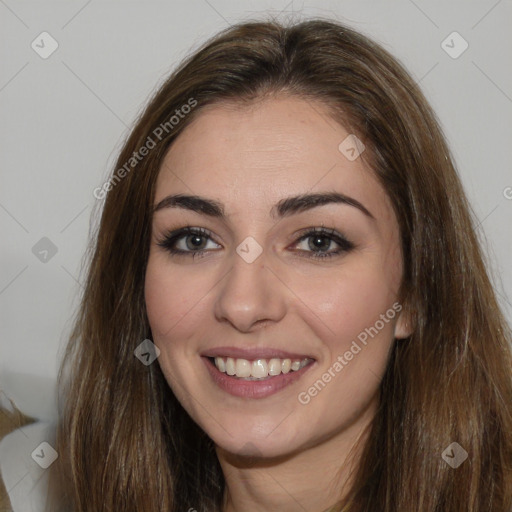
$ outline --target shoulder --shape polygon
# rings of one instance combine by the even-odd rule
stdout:
[[[58,453],[54,450],[55,440],[55,424],[38,422],[18,428],[0,440],[0,473],[11,504],[12,512],[44,512],[46,501],[48,478],[47,470],[58,457]]]

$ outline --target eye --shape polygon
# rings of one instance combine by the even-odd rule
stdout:
[[[332,257],[341,255],[352,250],[355,246],[355,245],[333,229],[328,229],[321,227],[306,230],[298,241],[299,244],[308,241],[305,252],[311,252],[312,254],[305,257],[315,258],[319,259]],[[329,247],[333,242],[339,247],[336,249],[328,252]]]
[[[186,227],[169,233],[161,240],[156,244],[165,249],[173,255],[180,256],[191,256],[194,258],[204,256],[206,252],[205,247],[205,240],[208,239],[213,242],[211,239],[211,233],[203,228]]]
[[[196,258],[204,257],[208,252],[217,248],[208,248],[208,242],[211,242],[218,247],[221,247],[213,241],[210,232],[203,228],[197,228],[188,226],[184,228],[168,233],[163,239],[157,242],[158,246],[162,247],[174,256],[182,256]],[[333,229],[327,229],[322,226],[321,228],[309,228],[302,231],[302,236],[295,242],[295,246],[302,244],[309,240],[305,248],[298,250],[302,253],[311,253],[305,257],[319,259],[327,258],[341,255],[353,249],[355,245]],[[329,251],[329,248],[333,243],[337,245],[337,249]]]

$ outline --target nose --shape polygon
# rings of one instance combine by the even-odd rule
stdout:
[[[287,296],[286,288],[274,272],[265,263],[265,254],[263,253],[253,263],[248,263],[236,254],[232,266],[218,288],[215,304],[215,318],[221,322],[229,322],[233,327],[242,332],[248,332],[254,329],[255,324],[264,325],[270,322],[277,322],[285,316]]]

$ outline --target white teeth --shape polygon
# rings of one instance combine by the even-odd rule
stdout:
[[[221,372],[225,372],[226,370],[226,366],[223,358],[219,357],[216,357],[215,359],[215,363],[217,367]]]
[[[268,365],[266,361],[262,359],[257,360],[253,361],[251,371],[251,376],[254,377],[259,378],[263,378],[268,376]]]
[[[233,358],[227,358],[225,366],[226,368],[226,373],[231,376],[235,375],[236,371],[235,366],[235,362]],[[223,371],[219,369],[221,368],[218,369],[221,371]]]
[[[252,366],[250,362],[248,360],[242,359],[237,359],[236,362],[235,366],[236,370],[236,376],[241,377],[250,377],[251,375]]]
[[[274,358],[273,358],[269,361],[268,368],[268,374],[272,376],[279,375],[281,372],[282,367],[282,363],[280,359]]]
[[[309,357],[302,360],[296,360],[273,358],[269,360],[259,359],[252,361],[240,358],[222,357],[215,357],[214,362],[218,370],[231,376],[235,376],[247,380],[254,380],[265,379],[274,376],[280,375],[281,373],[286,374],[292,371],[298,371],[312,361]]]

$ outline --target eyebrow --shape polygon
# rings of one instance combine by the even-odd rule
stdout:
[[[368,217],[374,220],[376,219],[367,208],[361,203],[355,199],[346,195],[336,192],[320,193],[306,194],[285,198],[281,200],[273,206],[270,213],[272,218],[281,218],[306,211],[314,208],[329,204],[342,204],[351,206],[356,208]],[[178,194],[176,195],[170,195],[161,200],[153,209],[153,213],[166,208],[181,208],[212,217],[226,220],[225,210],[223,204],[215,200],[193,195]]]

